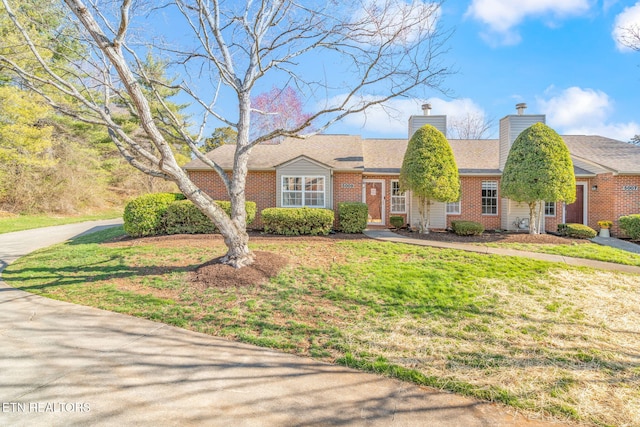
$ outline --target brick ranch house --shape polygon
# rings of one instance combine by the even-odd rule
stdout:
[[[249,162],[245,199],[256,202],[259,213],[252,227],[261,228],[260,210],[270,207],[299,207],[304,206],[333,209],[337,212],[339,202],[365,202],[369,207],[369,224],[388,225],[390,216],[403,216],[407,224],[415,226],[419,217],[417,203],[409,192],[405,194],[400,192],[398,179],[408,139],[363,139],[359,136],[322,134],[304,140],[286,139],[279,145],[259,145],[253,148]],[[596,229],[598,220],[613,220],[612,234],[619,234],[618,217],[640,212],[640,146],[600,136],[567,135],[562,136],[571,153],[576,180],[576,202],[571,204],[549,202],[544,205],[544,230],[555,231],[559,223],[582,223]],[[524,228],[529,215],[528,207],[500,196],[500,179],[511,146],[519,133],[536,122],[545,122],[545,116],[524,114],[524,104],[518,104],[518,114],[506,116],[500,120],[499,139],[467,140],[449,139],[458,166],[461,183],[461,200],[454,203],[435,203],[431,210],[431,227],[444,229],[450,226],[452,220],[470,220],[482,223],[486,229],[518,230]],[[197,159],[184,166],[192,180],[213,198],[219,200],[228,199],[223,183],[215,172]],[[409,135],[424,124],[431,124],[446,134],[446,116],[430,114],[430,107],[426,104],[422,115],[411,116],[409,120]],[[225,170],[231,170],[235,145],[224,145],[206,154]]]

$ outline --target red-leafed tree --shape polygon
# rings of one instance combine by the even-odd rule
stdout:
[[[304,105],[299,92],[288,86],[283,89],[274,86],[270,91],[261,93],[252,99],[252,109],[251,113],[252,135],[263,135],[268,134],[277,129],[290,129],[297,128],[311,120],[313,114],[303,112]],[[284,137],[281,136],[265,142],[262,144],[277,143],[281,142]],[[311,127],[307,127],[306,132],[312,131]]]

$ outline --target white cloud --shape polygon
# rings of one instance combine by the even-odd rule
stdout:
[[[583,15],[590,10],[591,0],[521,0],[517,1],[509,0],[473,0],[465,15],[484,23],[489,27],[489,33],[482,36],[489,41],[497,36],[500,44],[509,45],[517,44],[521,39],[519,33],[514,29],[528,17],[537,17],[561,19],[566,17]]]
[[[431,104],[432,108],[431,112],[435,115],[447,115],[449,120],[471,114],[483,117],[486,116],[484,110],[474,103],[471,99],[465,98],[448,101],[437,98],[432,98],[427,101],[416,99],[393,99],[382,105],[377,105],[370,108],[364,113],[349,115],[342,120],[341,124],[349,128],[350,132],[355,134],[364,133],[371,135],[379,135],[383,137],[397,137],[402,138],[407,137],[408,129],[408,122],[410,115],[423,115],[421,106],[426,103]],[[334,105],[345,96],[338,96],[329,100],[329,105]],[[354,105],[358,104],[357,100]]]
[[[557,131],[562,134],[591,135],[599,135],[615,139],[627,141],[636,134],[640,134],[640,124],[633,122],[613,122],[610,118],[614,110],[614,103],[605,92],[588,88],[571,87],[558,93],[552,87],[546,92],[547,98],[538,98],[537,101],[540,111],[546,114],[548,124]]]
[[[617,49],[621,51],[632,51],[632,49],[627,46],[622,42],[625,37],[625,32],[631,28],[640,29],[640,2],[638,2],[633,6],[625,8],[620,14],[616,16],[612,33],[612,36],[616,44]]]

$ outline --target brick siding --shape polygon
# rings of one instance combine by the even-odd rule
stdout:
[[[501,211],[500,176],[484,176],[480,177],[460,176],[461,188],[461,193],[460,214],[447,214],[447,226],[451,227],[451,221],[460,220],[474,221],[480,223],[488,230],[494,230],[501,228]],[[497,181],[498,185],[498,206],[497,215],[482,214],[482,181]]]
[[[602,174],[591,180],[588,190],[589,194],[589,226],[598,230],[597,220],[610,220],[614,222],[611,231],[612,235],[626,237],[619,227],[619,217],[627,215],[640,213],[640,176],[615,176],[611,173],[607,174]],[[624,187],[637,187],[637,190],[629,189]],[[593,185],[597,186],[596,190],[591,189]]]
[[[260,213],[263,209],[276,206],[276,175],[275,171],[250,171],[247,176],[245,191],[247,201],[252,201],[256,203],[257,208],[256,219],[248,227],[258,229],[262,228],[262,223]],[[188,171],[189,175],[195,184],[210,196],[216,200],[230,200],[222,180],[215,171]]]
[[[361,173],[335,172],[333,176],[333,205],[335,216],[334,226],[337,230],[339,227],[339,219],[338,204],[344,202],[362,202],[362,180],[363,178]]]
[[[586,185],[587,220],[590,227],[598,230],[597,220],[611,220],[614,224],[611,229],[612,235],[625,237],[619,227],[618,220],[620,216],[636,213],[640,213],[640,176],[618,176],[608,173],[588,179],[577,179]],[[450,226],[452,220],[460,219],[479,222],[488,230],[501,228],[501,195],[498,189],[498,215],[482,215],[481,189],[483,181],[497,181],[499,186],[500,176],[475,177],[463,176],[461,180],[461,214],[447,214],[447,225]],[[333,204],[336,220],[335,226],[338,227],[338,202],[361,202],[363,179],[381,180],[385,182],[385,218],[388,226],[390,215],[403,216],[407,222],[407,213],[401,214],[391,213],[391,180],[397,180],[399,176],[379,175],[363,175],[359,173],[335,172],[333,178]],[[262,227],[260,213],[263,209],[276,206],[276,171],[248,172],[246,190],[246,200],[256,202],[257,208],[256,220],[249,227],[258,229]],[[213,171],[189,171],[189,175],[196,185],[216,200],[229,200],[228,195],[220,177]],[[545,230],[555,232],[558,224],[562,223],[564,205],[559,201],[556,205],[556,215],[552,217],[545,217]],[[624,189],[625,186],[632,187],[637,186],[638,190]],[[596,191],[591,188],[597,186]]]

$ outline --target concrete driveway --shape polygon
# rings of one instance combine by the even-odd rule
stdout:
[[[9,287],[0,280],[0,426],[147,425],[159,426],[220,425],[248,426],[329,425],[431,426],[534,426],[548,425],[508,414],[502,407],[337,366],[192,332],[150,321],[39,297]],[[101,221],[0,235],[0,266],[5,266],[18,257],[36,249],[112,223]]]

